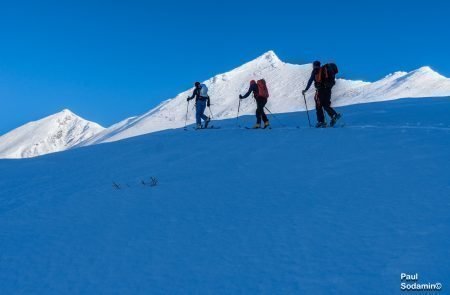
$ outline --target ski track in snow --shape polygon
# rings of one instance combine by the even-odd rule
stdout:
[[[370,128],[385,129],[414,129],[433,130],[450,131],[450,127],[425,126],[421,126],[401,125],[400,126],[392,125],[348,125],[343,126],[331,127],[323,128],[326,129],[353,128],[366,129]],[[318,129],[314,127],[303,127],[297,126],[299,127],[273,127],[270,129],[265,129],[267,130],[261,128],[257,129],[241,127],[214,128],[210,130],[218,131],[223,130],[221,131],[230,130],[249,130],[257,132],[262,132],[272,130],[301,130]],[[197,131],[192,129],[184,130],[182,131]]]

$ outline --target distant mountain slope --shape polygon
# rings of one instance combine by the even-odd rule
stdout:
[[[40,120],[26,124],[0,137],[0,158],[24,158],[33,157],[54,152],[66,150],[82,142],[87,140],[105,129],[97,124],[83,119],[68,110],[63,111]]]
[[[214,77],[204,82],[209,86],[212,103],[211,107],[215,119],[233,118],[237,115],[238,103],[238,95],[247,91],[249,80],[263,78],[267,81],[271,95],[269,99],[268,108],[275,113],[300,111],[305,109],[301,92],[304,88],[311,72],[311,65],[295,65],[282,62],[273,51],[269,51],[260,57],[229,72]],[[450,95],[450,80],[436,73],[428,67],[424,67],[410,73],[400,72],[388,76],[376,82],[372,83],[339,79],[333,91],[334,105],[339,106],[368,102],[389,100],[407,97],[433,97]],[[163,103],[143,115],[125,120],[105,130],[82,144],[85,145],[114,141],[160,130],[180,127],[185,124],[186,112],[186,97],[191,94],[192,88]],[[255,107],[253,98],[242,101],[240,108],[240,114],[253,114]],[[309,109],[314,108],[313,96],[315,90],[310,90],[307,97]],[[193,103],[190,104],[188,118],[188,123],[193,123],[194,117]]]

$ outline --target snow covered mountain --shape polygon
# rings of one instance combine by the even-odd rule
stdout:
[[[247,92],[249,80],[262,78],[266,79],[271,95],[267,107],[274,113],[301,111],[305,109],[301,91],[304,89],[311,72],[311,65],[295,65],[282,62],[273,51],[269,51],[260,57],[229,72],[218,75],[204,82],[209,87],[212,104],[211,109],[215,119],[221,119],[232,118],[236,116],[238,107],[238,95]],[[341,106],[360,103],[389,100],[408,97],[434,97],[450,95],[450,79],[443,77],[428,67],[424,67],[409,73],[399,71],[373,83],[338,79],[333,96],[335,106]],[[118,140],[156,131],[184,126],[186,115],[186,97],[192,93],[192,88],[162,103],[157,107],[142,115],[127,119],[110,127],[82,144],[87,145]],[[253,114],[255,107],[255,102],[250,98],[243,101],[240,106],[240,114]],[[310,90],[307,97],[309,109],[314,109],[314,91]],[[189,106],[188,123],[194,123],[193,103]]]
[[[186,97],[192,94],[192,88],[179,94],[175,98],[167,100],[145,114],[126,119],[105,129],[97,124],[82,119],[67,110],[36,122],[29,123],[0,137],[0,158],[18,158],[31,157],[64,150],[75,147],[114,141],[162,130],[181,127],[185,125],[187,104]],[[204,82],[209,87],[212,104],[211,109],[215,120],[235,118],[238,107],[238,95],[247,92],[249,80],[262,78],[266,79],[271,95],[267,107],[274,113],[304,111],[305,107],[301,92],[305,87],[311,71],[311,64],[295,65],[282,62],[272,50],[255,59],[225,74],[220,74]],[[368,82],[339,79],[333,91],[333,105],[340,106],[370,102],[390,100],[401,98],[450,96],[450,79],[443,77],[427,66],[411,72],[397,72],[373,83]],[[251,98],[242,101],[240,107],[240,115],[254,114],[255,101]],[[307,98],[309,110],[314,108],[314,90],[310,89]],[[188,109],[188,124],[194,123],[195,117],[192,101]]]
[[[66,150],[82,142],[87,140],[105,129],[96,123],[85,120],[66,109],[61,112],[37,121],[28,123],[0,137],[0,158],[27,158],[60,151]]]

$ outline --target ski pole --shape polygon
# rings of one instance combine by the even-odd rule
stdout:
[[[208,107],[211,115],[211,119],[214,119],[214,116],[211,110],[210,106]]]
[[[309,112],[306,100],[306,98],[305,94],[303,94],[304,98],[305,105],[308,119],[309,127],[312,128],[311,122],[310,121]]]
[[[241,100],[239,97],[239,101],[237,114],[236,118],[237,124],[239,128],[241,127],[239,123],[239,119],[240,105]]]
[[[186,114],[185,123],[184,129],[186,130],[187,125],[188,115],[189,105],[190,101],[188,101]]]
[[[273,117],[280,123],[282,127],[287,127],[281,122],[282,121],[278,119],[277,116],[276,116],[266,107],[264,107],[272,116]]]

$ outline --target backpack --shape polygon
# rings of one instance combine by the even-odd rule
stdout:
[[[202,97],[208,97],[208,88],[205,84],[201,84],[200,95]]]
[[[337,65],[333,63],[329,63],[322,66],[317,73],[315,79],[315,84],[316,88],[331,88],[335,85],[336,81],[336,75],[337,75],[339,71]]]
[[[267,88],[266,81],[263,79],[257,81],[258,93],[258,97],[266,99],[270,98],[269,97],[269,93]]]

